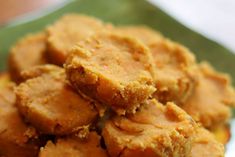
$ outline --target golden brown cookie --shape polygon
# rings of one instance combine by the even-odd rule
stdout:
[[[94,105],[92,101],[84,99],[78,94],[74,91],[72,87],[66,82],[64,69],[51,65],[41,66],[35,67],[28,72],[23,72],[32,77],[35,73],[36,78],[31,78],[22,83],[16,88],[17,104],[19,110],[22,114],[31,124],[44,133],[53,134],[57,134],[61,135],[73,133],[85,128],[91,124],[98,114],[93,105]],[[31,71],[32,75],[29,75],[30,71]],[[37,75],[41,73],[42,71],[41,75]],[[54,67],[54,71],[52,70]]]
[[[210,132],[205,129],[201,128],[199,128],[196,133],[195,138],[195,140],[193,144],[191,152],[190,157],[224,157],[224,146],[220,143],[215,140],[214,136]]]
[[[41,66],[36,66],[23,71],[21,73],[22,80],[25,81],[29,79],[30,79],[42,76],[43,75],[51,75],[55,76],[64,75],[63,72],[64,74],[64,69],[61,68],[61,67],[54,65],[50,64],[46,64]]]
[[[3,157],[36,157],[38,153],[39,149],[39,147],[36,143],[37,139],[37,134],[35,129],[25,124],[21,118],[15,105],[15,94],[13,93],[13,89],[14,85],[9,83],[4,85],[5,86],[0,88],[0,156]]]
[[[48,142],[47,143],[45,147],[41,148],[40,152],[39,157],[108,157],[108,156],[105,150],[101,148],[100,143],[100,137],[95,132],[91,132],[88,136],[88,138],[86,139],[79,139],[79,138],[75,136],[73,137],[69,137],[58,139],[55,144],[50,141]]]
[[[18,83],[22,81],[20,74],[22,71],[32,67],[32,66],[44,64],[47,62],[45,57],[46,45],[46,36],[44,32],[40,32],[42,33],[39,33],[28,35],[24,37],[17,42],[14,47],[11,48],[8,62],[9,70],[12,80]]]
[[[78,42],[88,37],[94,33],[102,29],[103,29],[104,25],[100,20],[88,16],[75,14],[67,14],[59,19],[57,22],[52,25],[48,27],[47,32],[49,36],[48,39],[48,57],[51,62],[58,65],[62,66],[64,63],[68,55],[69,51],[72,47],[74,45]]]
[[[230,109],[229,105],[235,105],[235,96],[234,91],[231,86],[229,77],[226,75],[215,71],[208,63],[203,63],[199,65],[197,72],[198,78],[194,91],[182,106],[183,109],[187,112],[197,121],[201,123],[205,127],[210,128],[217,127],[218,125],[226,123],[230,117]]]
[[[193,119],[188,115],[181,109],[172,103],[168,103],[164,106],[155,100],[148,100],[145,105],[142,105],[138,111],[133,115],[119,116],[115,116],[106,122],[104,128],[102,132],[107,149],[111,157],[141,157],[145,156],[152,157],[168,156],[177,157],[183,157],[188,156],[191,150],[193,139],[194,133],[197,126]]]
[[[123,34],[129,35],[136,38],[148,46],[155,43],[156,42],[163,40],[164,38],[160,33],[146,26],[122,26],[118,27],[112,28],[116,31]]]
[[[145,100],[150,97],[155,90],[153,82],[154,72],[153,62],[150,53],[147,48],[136,40],[122,35],[111,33],[99,33],[84,41],[79,43],[73,50],[73,53],[68,58],[65,65],[67,76],[73,86],[87,95],[100,101],[111,107],[119,114],[125,114],[126,111],[130,112],[134,112],[137,107]]]
[[[161,102],[165,103],[169,101],[173,101],[177,103],[183,102],[188,96],[191,92],[194,86],[194,81],[193,76],[191,71],[195,65],[195,59],[192,53],[186,48],[179,44],[169,40],[165,38],[157,32],[147,27],[139,26],[127,26],[125,27],[120,27],[116,28],[117,31],[131,36],[136,38],[145,44],[150,50],[153,56],[156,67],[156,86],[157,90],[153,96]]]
[[[191,93],[195,85],[196,78],[194,78],[193,72],[195,65],[195,59],[193,55],[190,51],[181,45],[178,44],[169,40],[165,39],[155,43],[149,46],[154,58],[155,63],[156,67],[156,87],[158,90],[154,93],[154,97],[161,102],[165,103],[168,101],[173,101],[178,104],[184,102]]]

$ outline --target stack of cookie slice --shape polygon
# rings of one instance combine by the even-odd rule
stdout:
[[[83,15],[69,14],[64,16],[41,32],[29,35],[19,40],[12,48],[9,55],[9,71],[0,77],[0,156],[38,157],[49,157],[54,156],[67,157],[134,157],[142,156],[161,157],[224,157],[224,145],[229,139],[227,127],[230,117],[231,108],[235,103],[235,93],[231,85],[229,76],[218,72],[205,62],[198,64],[192,52],[183,46],[166,38],[158,32],[143,26],[128,26],[116,27],[94,18]],[[216,139],[217,130],[221,130],[226,139]]]

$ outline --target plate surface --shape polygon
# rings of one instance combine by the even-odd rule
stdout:
[[[17,39],[28,33],[35,32],[39,31],[49,24],[52,23],[61,16],[66,13],[73,12],[83,13],[89,15],[97,17],[107,22],[111,22],[117,25],[127,25],[125,24],[134,25],[140,24],[143,25],[147,25],[159,31],[167,37],[185,45],[193,51],[197,57],[198,61],[205,60],[209,61],[214,67],[219,70],[230,74],[233,80],[233,84],[235,85],[235,55],[230,51],[224,47],[215,42],[210,40],[203,36],[187,28],[169,16],[158,8],[143,0],[82,0],[75,0],[61,8],[45,16],[36,19],[31,21],[20,24],[13,24],[9,26],[0,28],[0,71],[4,71],[6,68],[7,56],[10,46],[15,43]],[[229,144],[228,151],[230,150],[229,147],[233,145]],[[230,155],[225,156],[230,157]]]

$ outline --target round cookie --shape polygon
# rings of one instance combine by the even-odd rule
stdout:
[[[14,47],[11,48],[8,62],[9,70],[12,80],[18,83],[22,81],[21,75],[20,75],[22,71],[32,67],[32,66],[44,64],[47,62],[45,57],[46,47],[46,36],[44,32],[40,32],[42,33],[39,33],[28,35],[24,37],[17,42]]]
[[[50,61],[51,62],[58,65],[62,66],[64,63],[69,53],[69,50],[78,42],[82,40],[83,40],[91,35],[96,32],[103,29],[104,25],[100,20],[90,17],[83,15],[71,14],[67,14],[59,19],[57,22],[52,25],[48,27],[47,31],[48,35],[48,57]]]
[[[157,91],[153,95],[156,99],[163,103],[170,101],[174,101],[178,104],[185,101],[185,100],[191,93],[194,86],[195,79],[192,77],[194,76],[192,72],[194,68],[195,64],[195,59],[192,53],[187,49],[181,45],[165,38],[157,32],[147,27],[141,26],[126,26],[122,27],[113,28],[122,34],[126,34],[136,38],[145,44],[150,50],[153,56],[156,67],[155,72],[156,70],[156,77],[155,79]]]
[[[158,32],[146,26],[141,26],[141,25],[139,26],[127,26],[113,27],[114,31],[127,35],[129,35],[136,38],[148,46],[158,41],[160,41],[164,39],[164,37]]]
[[[13,91],[14,85],[10,83],[6,83],[3,88],[2,86],[0,89],[0,156],[9,157],[17,156],[18,157],[37,157],[38,152],[39,150],[39,146],[37,145],[38,137],[36,131],[33,127],[29,126],[23,122],[19,113],[15,105],[15,95]]]
[[[197,126],[190,116],[188,115],[181,109],[172,103],[168,103],[164,106],[154,100],[148,100],[145,105],[142,105],[138,111],[133,115],[119,116],[115,116],[106,122],[102,132],[103,137],[108,151],[111,157],[139,157],[146,156],[157,157],[161,156],[184,157],[190,153],[193,141],[193,137]]]
[[[196,79],[194,73],[193,74],[196,64],[195,59],[193,54],[186,48],[181,45],[166,39],[163,40],[159,41],[152,44],[149,47],[154,59],[156,67],[156,88],[158,89],[153,96],[161,102],[164,103],[171,101],[175,102],[178,105],[184,102],[189,96],[192,92],[193,88],[194,88]]]
[[[87,95],[104,103],[112,108],[119,114],[125,114],[126,112],[135,112],[135,109],[155,91],[154,84],[154,67],[150,52],[148,50],[145,46],[136,40],[122,35],[110,32],[94,34],[88,39],[77,44],[72,51],[72,53],[68,58],[65,65],[67,76],[73,86]]]
[[[64,69],[51,65],[37,66],[30,70],[28,70],[32,72],[31,78],[22,83],[16,88],[17,104],[19,110],[26,119],[34,126],[39,130],[44,133],[51,134],[63,135],[73,133],[85,128],[91,124],[95,119],[98,113],[94,108],[92,101],[84,99],[78,94],[72,88],[66,81]],[[34,79],[32,76],[36,74]],[[42,71],[41,75],[37,75],[41,73]],[[54,67],[54,71],[52,70]]]
[[[216,71],[207,63],[202,63],[198,65],[197,71],[195,73],[198,78],[194,89],[192,93],[181,106],[181,107],[197,121],[201,123],[204,127],[209,128],[214,128],[224,124],[228,122],[231,115],[231,111],[230,106],[235,105],[235,94],[234,90],[231,85],[230,79],[227,75],[220,73]]]
[[[99,134],[98,136],[96,132],[90,132],[87,139],[79,139],[78,137],[74,136],[63,138],[57,139],[56,143],[55,144],[50,141],[48,141],[45,147],[41,148],[39,155],[39,157],[85,157],[108,157],[108,156],[105,150],[101,148],[100,143],[100,139]]]

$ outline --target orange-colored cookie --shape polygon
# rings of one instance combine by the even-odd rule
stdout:
[[[224,157],[224,146],[220,143],[215,140],[214,136],[210,132],[205,129],[201,128],[199,128],[196,133],[195,138],[195,140],[193,144],[191,152],[190,157]]]
[[[200,122],[204,126],[208,128],[212,128],[225,123],[229,120],[230,116],[230,107],[228,106],[235,104],[235,96],[234,91],[230,85],[230,81],[228,76],[224,74],[216,72],[208,63],[203,63],[199,65],[197,72],[198,77],[198,81],[193,92],[190,96],[182,106],[182,108],[192,116],[196,121]]]
[[[191,92],[194,86],[194,81],[193,76],[191,72],[195,63],[195,59],[192,53],[186,48],[179,44],[169,40],[165,38],[157,32],[147,27],[139,26],[128,26],[116,28],[118,32],[129,35],[136,38],[142,42],[147,46],[152,54],[156,65],[156,86],[157,90],[154,94],[154,97],[160,101],[160,102],[165,103],[168,101],[173,101],[177,103],[182,102],[186,99]]]
[[[49,36],[48,39],[48,57],[51,62],[58,65],[63,65],[68,55],[69,51],[72,47],[74,45],[78,42],[85,39],[86,38],[96,32],[102,29],[103,29],[104,25],[100,20],[90,17],[84,15],[72,14],[67,14],[59,19],[57,22],[52,25],[48,27],[47,32]]]
[[[10,53],[8,62],[9,70],[12,80],[18,83],[20,83],[22,80],[20,73],[24,70],[25,70],[32,67],[32,66],[44,64],[47,62],[45,58],[46,44],[46,36],[44,32],[40,32],[42,33],[32,34],[27,36],[18,41],[14,47],[10,50]]]
[[[153,55],[156,66],[156,87],[158,90],[154,93],[154,97],[165,104],[168,101],[173,101],[178,104],[184,102],[191,93],[194,87],[195,83],[195,79],[193,73],[195,62],[194,56],[191,54],[189,50],[182,46],[169,40],[166,39],[155,43],[149,46],[151,51]]]
[[[55,76],[64,75],[64,69],[61,68],[61,67],[54,65],[50,64],[46,64],[41,66],[36,66],[28,69],[21,72],[21,76],[23,81],[28,81],[26,80],[30,79],[46,75],[50,75]]]
[[[0,88],[0,156],[3,157],[36,157],[39,150],[39,148],[36,143],[37,139],[37,134],[35,129],[25,124],[21,118],[15,105],[15,94],[13,93],[13,89],[14,85],[10,83],[3,85],[5,86]]]
[[[47,143],[45,147],[41,148],[40,152],[39,157],[83,157],[108,157],[108,156],[105,150],[101,148],[100,143],[100,137],[95,132],[91,132],[88,136],[88,138],[86,139],[80,139],[77,137],[69,137],[58,139],[55,144],[50,141]]]
[[[46,65],[42,66],[39,66],[29,70],[29,72],[25,72],[31,77],[35,74],[35,78],[31,78],[22,83],[16,88],[17,104],[19,110],[22,114],[29,122],[43,133],[64,135],[65,134],[69,134],[75,132],[77,132],[85,127],[85,128],[91,124],[98,114],[93,105],[94,102],[84,99],[78,94],[74,91],[72,87],[66,82],[64,69],[51,65]],[[32,75],[29,75],[31,71]],[[37,75],[41,73],[41,75]]]
[[[129,35],[136,38],[148,46],[164,39],[164,37],[158,32],[146,26],[122,26],[120,27],[113,27],[114,31],[124,34]]]
[[[67,76],[73,86],[87,95],[98,100],[111,107],[119,114],[125,114],[126,111],[130,112],[134,112],[137,107],[145,100],[150,97],[155,90],[154,85],[154,67],[150,52],[148,50],[144,45],[133,39],[122,35],[112,33],[99,33],[84,41],[79,43],[74,47],[73,52],[68,58],[65,65]]]
[[[190,116],[188,115],[181,109],[172,103],[168,103],[164,106],[154,100],[148,100],[146,104],[142,105],[138,111],[133,115],[119,116],[115,116],[106,122],[102,132],[107,149],[111,157],[144,157],[142,156],[155,157],[166,156],[183,157],[188,156],[191,150],[193,139],[194,133],[197,126]]]

